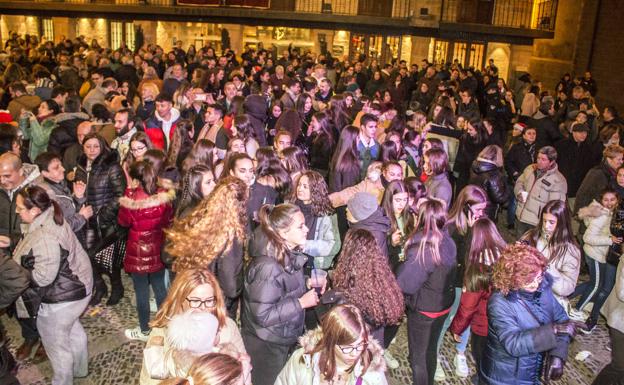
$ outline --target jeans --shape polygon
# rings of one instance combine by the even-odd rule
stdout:
[[[605,366],[595,379],[592,385],[606,385],[621,384],[622,379],[624,376],[624,333],[610,327],[609,330],[612,352],[611,362]]]
[[[437,362],[437,342],[444,323],[449,316],[448,314],[435,318],[431,318],[424,315],[419,312],[407,311],[407,318],[408,343],[409,355],[409,360],[412,371],[412,385],[432,385],[434,382],[434,378]]]
[[[87,336],[81,324],[79,318],[89,303],[91,297],[87,296],[82,300],[51,304],[42,304],[39,310],[37,318],[37,327],[45,350],[53,369],[52,385],[73,385],[73,377],[85,377],[88,373],[88,361]]]
[[[135,289],[136,305],[141,331],[145,332],[149,332],[149,320],[150,316],[149,299],[149,288],[151,284],[155,297],[159,309],[166,296],[167,292],[165,286],[165,269],[161,270],[161,271],[153,273],[131,273],[131,275]]]
[[[286,363],[293,346],[281,345],[263,340],[249,333],[243,332],[242,337],[246,350],[250,357],[253,369],[251,374],[252,376],[252,383],[255,385],[273,385],[282,369]]]
[[[590,315],[591,320],[598,320],[600,310],[614,286],[616,277],[617,267],[607,263],[601,263],[590,257],[586,256],[585,260],[588,266],[590,280],[577,286],[574,292],[571,296],[573,298],[580,295],[581,297],[575,307],[577,310],[581,310],[590,302],[595,302]]]
[[[436,351],[438,355],[444,340],[444,336],[451,324],[453,319],[455,316],[459,307],[461,298],[462,288],[455,287],[455,298],[448,316],[445,321],[437,343],[437,349]],[[469,340],[470,334],[470,326],[461,334],[461,342],[457,343],[456,346],[457,352],[463,354],[465,351]]]

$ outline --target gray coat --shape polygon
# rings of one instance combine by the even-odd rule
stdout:
[[[447,208],[451,208],[452,191],[452,187],[449,181],[446,172],[438,175],[428,177],[425,183],[425,185],[428,197],[432,198],[436,198],[446,202]]]
[[[71,228],[74,232],[77,232],[83,228],[87,222],[87,221],[82,215],[78,214],[79,207],[86,202],[86,197],[79,199],[73,196],[66,182],[55,183],[45,178],[41,175],[36,179],[34,183],[46,190],[51,199],[55,200],[62,209],[64,218],[69,224]]]
[[[327,269],[331,267],[334,258],[340,250],[341,243],[337,219],[337,214],[317,218],[316,226],[314,230],[314,238],[305,242],[304,253],[310,256],[314,257],[314,267],[322,269]]]

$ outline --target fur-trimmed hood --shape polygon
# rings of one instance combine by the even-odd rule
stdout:
[[[605,215],[611,215],[610,211],[594,199],[589,205],[580,209],[578,213],[579,218],[584,220],[592,218],[596,218]]]
[[[140,188],[133,189],[128,189],[125,196],[121,197],[119,200],[121,206],[131,210],[147,209],[148,208],[157,207],[164,204],[171,203],[175,200],[175,190],[171,189],[164,191],[160,191],[153,195],[148,195]]]
[[[320,327],[309,331],[299,338],[299,342],[304,351],[303,357],[307,364],[313,359],[310,355],[310,353],[321,339],[323,334],[322,329]],[[383,354],[383,349],[377,341],[372,338],[372,335],[369,334],[368,349],[372,354],[372,359],[369,370],[380,372],[385,372],[386,368],[385,360]],[[358,363],[354,369],[354,373],[357,377],[362,373]]]

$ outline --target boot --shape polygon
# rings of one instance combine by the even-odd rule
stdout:
[[[94,291],[90,300],[89,305],[94,306],[98,305],[101,301],[103,297],[105,297],[108,293],[108,289],[105,282],[102,277],[101,274],[94,271]]]
[[[120,269],[115,271],[111,275],[111,294],[106,304],[109,306],[113,306],[118,304],[124,295],[124,289],[123,284],[121,278],[121,273]]]

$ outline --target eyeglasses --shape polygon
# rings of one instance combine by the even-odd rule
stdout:
[[[196,309],[201,307],[208,308],[214,308],[216,304],[216,300],[214,296],[204,300],[196,299],[186,298],[186,300],[189,304],[190,308]]]
[[[367,348],[367,342],[362,342],[362,343],[356,346],[348,346],[342,347],[344,346],[337,345],[340,350],[345,354],[349,354],[355,351],[357,352],[361,352]]]
[[[131,152],[134,153],[136,153],[146,150],[146,146],[142,146],[142,147],[131,148]]]

